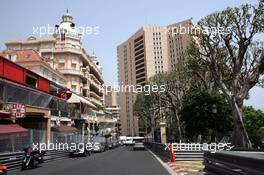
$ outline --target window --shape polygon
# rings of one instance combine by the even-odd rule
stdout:
[[[52,81],[56,82],[57,81],[56,74],[52,74]]]
[[[65,68],[65,64],[63,63],[59,63],[58,68],[60,69],[64,69]]]
[[[64,85],[65,84],[65,80],[64,79],[60,79],[59,82],[59,83]]]
[[[62,60],[66,60],[64,58],[64,56],[61,56],[57,58],[62,61]]]
[[[34,75],[26,74],[26,85],[28,85],[28,86],[33,88],[37,88],[37,79]]]
[[[72,82],[78,82],[78,78],[77,77],[73,77],[71,78]]]
[[[77,64],[76,63],[72,63],[71,66],[72,69],[76,69],[77,68]]]
[[[31,54],[27,54],[26,57],[27,58],[29,58],[27,59],[31,58]]]
[[[77,86],[75,85],[71,85],[71,90],[75,92],[76,92]]]
[[[48,69],[44,68],[43,71],[43,75],[47,77],[49,76],[49,72]]]
[[[65,33],[61,33],[61,41],[64,41],[65,39]]]

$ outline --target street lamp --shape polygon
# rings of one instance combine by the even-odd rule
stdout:
[[[216,125],[216,121],[217,107],[214,103],[212,106],[212,111],[214,119],[214,129],[215,143],[217,142],[217,132]]]

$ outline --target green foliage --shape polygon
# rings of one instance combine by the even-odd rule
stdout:
[[[255,144],[258,140],[259,142],[261,138],[260,132],[260,128],[264,126],[264,114],[261,110],[257,110],[255,109],[251,106],[244,108],[244,121],[250,138]]]
[[[133,107],[135,115],[139,115],[137,116],[142,117],[148,118],[150,114],[150,110],[153,104],[153,98],[151,94],[149,95],[145,95],[144,93],[140,93],[139,95],[138,93],[136,100],[134,104],[134,109]]]
[[[203,141],[208,141],[206,142],[214,141],[215,133],[220,140],[224,135],[229,135],[232,130],[232,126],[231,111],[223,96],[215,92],[210,91],[201,89],[195,89],[197,90],[192,90],[187,93],[183,98],[183,106],[181,111],[182,119],[185,127],[186,139],[193,141],[197,138],[200,133],[202,135]],[[216,113],[213,113],[213,108],[216,108]]]

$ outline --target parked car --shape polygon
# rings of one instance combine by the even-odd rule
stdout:
[[[135,151],[136,150],[145,150],[145,147],[143,142],[136,142],[133,146],[133,150]]]
[[[95,142],[92,146],[92,152],[104,152],[105,150],[105,146],[102,144],[98,142]]]
[[[108,149],[113,149],[114,147],[113,143],[111,142],[109,142],[107,143]]]
[[[0,175],[7,175],[7,167],[2,165],[0,165]]]
[[[87,155],[90,156],[91,154],[92,149],[92,145],[91,143],[87,143],[85,144],[77,144],[77,148],[74,150],[70,150],[70,157],[74,157],[79,156],[77,157],[81,156],[86,157]]]

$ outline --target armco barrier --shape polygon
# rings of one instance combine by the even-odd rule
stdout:
[[[238,151],[221,151],[214,153],[208,152],[208,151],[204,153],[204,163],[205,167],[204,171],[210,174],[219,175],[246,175],[244,174],[251,175],[263,175],[264,173],[264,152],[260,152]]]
[[[20,168],[22,160],[22,159],[24,152],[16,152],[14,153],[8,153],[0,154],[0,164],[7,166],[8,170],[10,170]],[[47,151],[45,156],[44,157],[45,162],[54,160],[69,156],[69,153],[64,151],[59,151],[55,150],[57,151]]]

